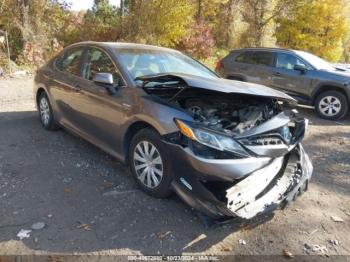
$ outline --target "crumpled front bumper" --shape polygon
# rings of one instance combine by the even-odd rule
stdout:
[[[300,142],[287,154],[281,157],[269,159],[270,161],[254,171],[242,177],[232,172],[231,182],[227,181],[230,167],[234,170],[235,160],[228,160],[223,162],[220,160],[213,161],[214,165],[211,169],[206,163],[204,166],[199,164],[200,159],[196,158],[178,145],[169,144],[169,152],[173,160],[173,188],[177,193],[188,205],[212,218],[217,219],[228,217],[239,217],[245,219],[249,219],[260,214],[271,211],[279,207],[283,207],[298,195],[307,190],[313,171],[313,167]],[[211,182],[211,177],[228,185],[226,190],[221,197],[215,192],[204,185],[203,181]],[[221,175],[213,176],[214,173],[220,173],[220,167],[224,169],[226,176]],[[245,164],[250,167],[249,161]],[[217,167],[216,172],[214,167]]]
[[[245,219],[249,219],[257,215],[286,204],[295,198],[308,188],[308,184],[313,172],[313,167],[301,144],[290,153],[290,154],[284,157],[277,158],[268,166],[255,172],[232,187],[227,190],[227,207],[234,215]]]

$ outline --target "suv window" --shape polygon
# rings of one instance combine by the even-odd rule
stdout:
[[[115,66],[107,54],[103,51],[97,48],[89,48],[87,62],[84,64],[83,69],[83,76],[84,78],[92,81],[96,73],[111,73],[113,76],[114,83],[116,83],[120,84],[121,82],[121,78]]]
[[[251,64],[262,65],[269,66],[273,66],[274,59],[274,55],[272,52],[268,52],[258,51],[260,52],[254,51],[247,51],[249,52],[244,52],[240,54],[236,57],[235,62]]]
[[[274,54],[271,52],[253,52],[252,56],[251,57],[252,63],[259,65],[272,66],[273,66],[274,58]]]
[[[303,65],[307,67],[307,65],[302,61],[295,56],[290,54],[280,53],[277,54],[276,64],[276,68],[280,68],[285,69],[294,70],[294,66],[297,65]]]
[[[241,53],[235,58],[235,62],[242,63],[251,63],[250,58],[250,57],[252,53],[253,52],[243,52]]]
[[[56,65],[59,70],[63,71],[79,76],[81,75],[80,68],[81,58],[83,53],[84,47],[78,47],[66,51],[62,58],[57,60],[56,61]]]

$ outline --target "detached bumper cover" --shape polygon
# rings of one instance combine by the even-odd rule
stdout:
[[[300,144],[291,154],[285,157],[275,159],[272,163],[264,168],[257,171],[247,177],[228,190],[226,196],[228,201],[227,208],[235,215],[242,218],[249,219],[261,213],[276,208],[282,204],[286,204],[295,198],[299,194],[306,190],[313,171],[313,167],[301,144]]]
[[[213,218],[234,217],[240,217],[244,219],[249,219],[259,214],[271,211],[286,204],[292,200],[300,193],[306,190],[312,175],[313,167],[301,144],[296,145],[293,150],[284,156],[272,159],[266,162],[266,158],[257,158],[260,167],[256,168],[249,174],[245,173],[247,169],[243,168],[245,172],[240,172],[235,167],[235,163],[243,160],[214,160],[207,162],[204,166],[200,163],[199,159],[177,145],[172,144],[168,144],[173,161],[174,176],[173,187],[179,196],[189,205],[195,209]],[[228,188],[221,198],[216,194],[203,185],[202,180],[210,181],[210,178],[227,184]],[[245,167],[252,168],[252,163],[247,162]],[[240,182],[235,182],[237,178]],[[242,177],[243,173],[247,174]]]

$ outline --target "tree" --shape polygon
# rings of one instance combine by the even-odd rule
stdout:
[[[190,26],[193,20],[193,5],[187,0],[167,1],[169,0],[157,0],[147,1],[135,0],[130,2],[129,14],[125,20],[125,24],[123,24],[124,32],[123,38],[129,41],[160,45],[170,47],[176,47],[184,37],[190,30],[189,26]]]
[[[343,43],[346,36],[347,29],[343,12],[344,4],[343,0],[305,0],[296,2],[291,10],[286,16],[278,17],[276,34],[278,44],[284,47],[305,50],[331,61],[336,61],[342,56],[343,50]]]
[[[278,16],[292,1],[288,0],[246,0],[242,2],[240,10],[242,16],[242,20],[248,25],[245,35],[246,40],[245,41],[247,45],[259,47],[264,45],[266,41],[267,37],[272,35],[267,32],[269,27],[273,29],[274,18]]]
[[[108,0],[94,0],[94,3],[91,9],[87,10],[87,11],[84,17],[84,23],[80,32],[80,40],[86,40],[105,41],[109,40],[112,41],[117,39],[118,35],[117,26],[119,23],[118,11],[116,7],[111,5]]]

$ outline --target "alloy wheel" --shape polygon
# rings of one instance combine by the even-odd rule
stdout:
[[[45,126],[47,126],[49,125],[50,117],[50,110],[49,103],[45,97],[42,97],[40,100],[39,107],[41,118],[42,121]]]
[[[333,96],[325,96],[325,97],[321,99],[318,106],[319,106],[319,108],[320,112],[326,116],[331,117],[337,115],[341,110],[341,102],[337,97]]]
[[[164,170],[162,158],[157,148],[153,144],[148,141],[142,141],[137,144],[134,150],[133,157],[133,161],[135,170],[138,178],[142,183],[144,185],[149,188],[156,188],[160,184],[163,177],[163,168]]]

